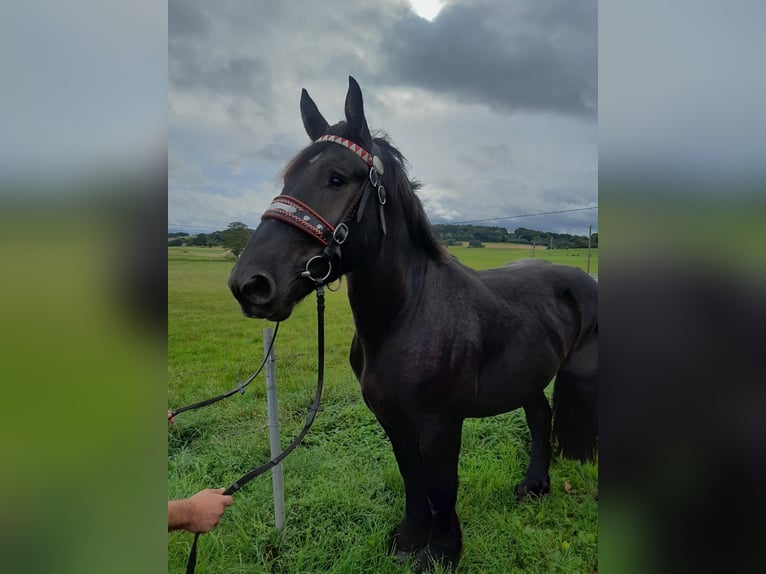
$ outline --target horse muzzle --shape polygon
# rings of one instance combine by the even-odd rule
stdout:
[[[228,281],[229,288],[235,298],[240,304],[243,314],[250,318],[268,319],[274,321],[281,321],[289,317],[293,306],[288,306],[286,310],[277,300],[277,290],[275,281],[269,273],[258,272],[243,280],[232,274]]]

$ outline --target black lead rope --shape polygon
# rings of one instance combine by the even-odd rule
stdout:
[[[317,297],[317,334],[318,348],[317,371],[317,386],[314,401],[309,407],[309,412],[303,428],[290,444],[277,456],[266,463],[250,471],[235,482],[224,491],[223,495],[232,495],[252,480],[280,463],[285,458],[302,442],[314,421],[317,413],[320,409],[320,403],[323,385],[324,361],[324,310],[325,306],[323,285],[321,281],[317,281],[316,293]],[[199,533],[196,533],[187,563],[186,574],[193,574],[196,568],[197,548]]]
[[[267,359],[270,354],[277,336],[279,328],[279,323],[277,323],[267,352],[261,364],[254,374],[246,381],[240,384],[235,388],[221,395],[176,409],[170,411],[170,416],[174,417],[184,412],[196,409],[213,404],[231,396],[238,392],[244,394],[245,389],[258,375],[264,367]]]

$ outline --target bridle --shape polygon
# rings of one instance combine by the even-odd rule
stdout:
[[[352,141],[342,137],[333,135],[322,135],[314,143],[329,142],[343,146],[357,155],[369,168],[368,176],[349,204],[339,222],[334,226],[310,206],[291,196],[281,195],[274,198],[270,206],[262,215],[262,219],[275,219],[286,223],[307,234],[324,247],[322,253],[311,257],[306,263],[302,275],[317,283],[326,283],[333,271],[333,264],[340,271],[341,259],[341,247],[350,236],[349,223],[360,221],[369,196],[368,192],[371,188],[376,191],[379,208],[379,215],[382,233],[387,234],[383,207],[386,203],[386,191],[382,181],[384,167],[379,153],[371,153]],[[379,152],[378,146],[373,143],[373,152]]]

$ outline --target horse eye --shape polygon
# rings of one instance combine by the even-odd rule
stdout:
[[[338,189],[342,187],[345,183],[345,181],[342,177],[337,174],[333,174],[330,176],[329,183],[330,187]]]

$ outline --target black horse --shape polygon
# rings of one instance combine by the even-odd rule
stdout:
[[[568,458],[593,459],[597,446],[597,283],[580,269],[534,260],[519,261],[502,268],[476,272],[449,255],[434,236],[413,183],[405,173],[403,156],[386,138],[372,137],[364,115],[361,89],[351,77],[345,104],[345,120],[330,127],[304,89],[300,106],[304,126],[313,143],[297,155],[285,169],[283,193],[273,201],[230,275],[229,286],[246,316],[281,321],[289,317],[295,304],[314,290],[318,281],[329,282],[345,274],[356,329],[349,356],[365,401],[389,436],[404,483],[407,503],[404,518],[391,532],[391,546],[398,554],[415,553],[417,571],[428,569],[432,559],[455,568],[462,550],[462,537],[456,507],[462,424],[466,417],[485,417],[523,407],[532,436],[530,463],[515,495],[542,495],[550,490],[551,431],[559,451]],[[552,410],[543,390],[555,376]]]

